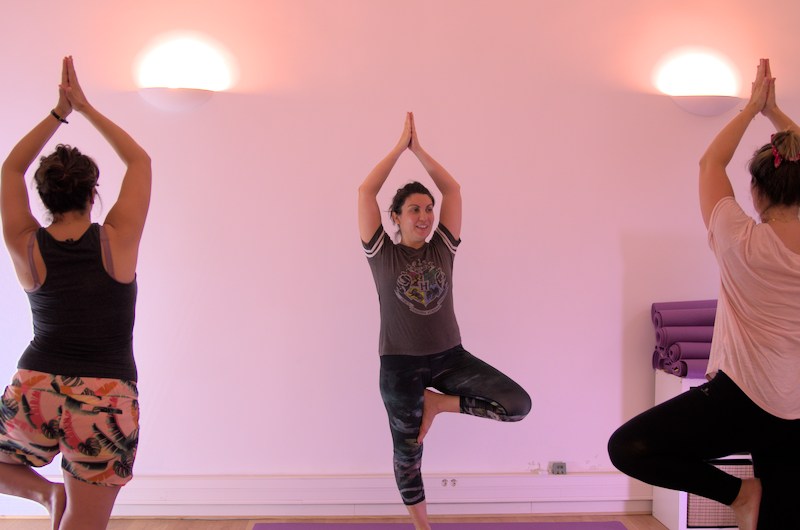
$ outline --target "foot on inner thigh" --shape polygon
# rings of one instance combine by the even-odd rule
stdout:
[[[756,479],[744,479],[737,497],[731,505],[736,517],[737,523],[740,530],[756,530],[757,523],[762,492],[760,480]]]
[[[426,389],[424,395],[423,415],[417,442],[421,444],[424,438],[430,429],[436,415],[442,412],[457,412],[459,405],[459,397],[439,393]]]

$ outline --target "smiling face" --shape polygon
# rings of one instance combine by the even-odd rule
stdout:
[[[394,213],[392,215],[393,221],[397,224],[400,231],[401,237],[400,243],[413,248],[420,248],[431,233],[435,218],[433,207],[433,200],[428,195],[420,193],[413,193],[407,197],[400,209],[400,214]]]

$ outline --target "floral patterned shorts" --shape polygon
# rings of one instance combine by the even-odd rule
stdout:
[[[41,372],[21,369],[14,376],[11,385],[7,386],[0,402],[0,451],[17,459],[23,464],[38,467],[49,464],[60,451],[64,471],[79,480],[89,483],[108,486],[122,486],[130,480],[138,442],[139,422],[138,393],[135,382],[115,379],[59,376]]]

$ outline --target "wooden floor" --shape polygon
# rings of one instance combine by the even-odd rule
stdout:
[[[255,522],[294,522],[299,521],[377,523],[398,522],[406,522],[407,518],[392,517],[330,518],[298,518],[268,518],[246,519],[222,518],[213,519],[147,518],[115,518],[111,520],[107,530],[250,530]],[[440,522],[523,522],[579,521],[621,521],[628,530],[666,530],[665,526],[649,515],[604,515],[528,516],[490,516],[450,517],[440,516],[431,518],[433,523]],[[42,518],[0,518],[0,530],[49,530],[49,521]],[[369,529],[365,523],[364,529]]]

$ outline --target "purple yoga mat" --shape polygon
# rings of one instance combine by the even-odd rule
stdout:
[[[669,309],[657,310],[654,314],[653,319],[655,327],[678,326],[713,326],[715,321],[716,312],[716,308],[706,307],[708,308],[697,308]]]
[[[659,311],[677,309],[715,308],[717,305],[717,299],[711,300],[680,301],[668,302],[657,302],[652,304],[651,309],[651,317],[655,325],[655,313]]]
[[[661,356],[659,351],[657,348],[653,353],[652,362],[652,366],[654,370],[664,370],[665,364],[669,359]]]
[[[655,329],[656,341],[656,345],[663,348],[668,348],[676,342],[711,342],[714,328],[713,326],[677,326],[675,327],[664,327]]]
[[[704,378],[707,370],[708,363],[708,359],[689,359],[675,362],[670,365],[673,374],[679,377],[697,378],[701,379]]]
[[[610,521],[606,522],[589,522],[571,523],[567,522],[549,523],[431,523],[432,530],[626,530],[624,525],[618,521]],[[253,526],[253,530],[403,530],[415,528],[411,523],[365,523],[257,523]]]
[[[680,360],[693,359],[709,359],[711,347],[711,342],[675,342],[668,348],[668,359],[673,362]]]

